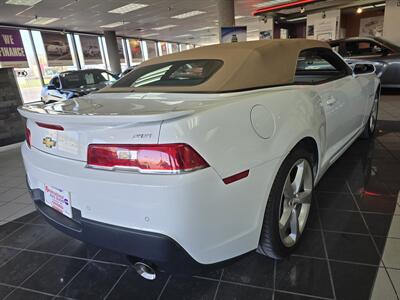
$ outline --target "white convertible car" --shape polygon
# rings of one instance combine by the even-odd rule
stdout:
[[[141,259],[135,266],[144,277],[154,278],[153,267],[175,272],[200,272],[255,250],[262,254],[277,258],[284,258],[297,246],[306,225],[312,203],[314,187],[326,171],[359,136],[367,138],[374,134],[381,86],[371,65],[356,65],[353,71],[326,43],[308,40],[273,40],[214,45],[156,58],[144,63],[110,87],[97,93],[70,101],[44,105],[25,105],[18,110],[27,119],[26,138],[22,150],[29,188],[37,208],[49,222],[62,231],[78,239]]]

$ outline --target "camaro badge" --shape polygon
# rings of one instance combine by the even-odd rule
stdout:
[[[48,148],[52,148],[56,146],[56,141],[54,140],[50,137],[47,137],[43,138],[43,143],[42,141],[43,145],[44,145]]]

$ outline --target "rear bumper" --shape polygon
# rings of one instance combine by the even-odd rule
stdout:
[[[258,245],[265,205],[265,200],[268,193],[268,182],[272,181],[271,170],[275,169],[273,162],[251,169],[248,177],[229,185],[225,185],[221,178],[212,167],[190,173],[179,175],[147,175],[125,172],[115,172],[96,170],[85,168],[85,162],[58,157],[38,150],[34,148],[30,149],[23,143],[22,154],[29,184],[39,209],[48,217],[54,226],[79,239],[110,249],[156,262],[169,261],[175,264],[175,256],[189,257],[199,264],[208,265],[231,259],[256,249]],[[55,220],[54,214],[45,207],[40,195],[35,195],[45,190],[45,184],[70,193],[74,221],[61,215]],[[165,255],[150,251],[147,246],[142,246],[144,237],[157,237],[157,242],[149,241],[150,248],[158,252],[165,252]],[[139,234],[140,238],[127,241],[132,234]],[[119,229],[113,233],[108,233],[110,228]],[[63,219],[66,226],[60,227],[63,223]],[[170,250],[158,250],[166,248]]]
[[[39,189],[29,189],[32,198],[38,210],[50,224],[62,232],[77,239],[84,241],[102,248],[108,249],[151,262],[161,269],[170,272],[190,274],[206,272],[207,271],[218,268],[230,262],[230,260],[214,264],[201,264],[196,261],[176,242],[165,235],[115,226],[83,218],[79,210],[73,208],[73,220],[54,210],[45,204],[43,191]]]

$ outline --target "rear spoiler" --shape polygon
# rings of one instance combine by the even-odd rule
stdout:
[[[71,113],[58,112],[51,109],[47,109],[40,105],[25,105],[18,108],[19,113],[26,118],[38,122],[57,124],[78,124],[101,125],[120,125],[124,124],[158,122],[166,120],[174,119],[194,114],[195,110],[165,112],[142,115],[116,115],[112,114],[102,115],[93,114]]]

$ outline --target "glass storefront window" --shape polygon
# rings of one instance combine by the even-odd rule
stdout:
[[[159,50],[158,52],[160,56],[163,55],[169,54],[168,53],[168,47],[166,42],[157,42],[158,46],[158,50]]]
[[[154,41],[146,40],[148,41],[144,41],[146,46],[147,55],[146,59],[150,59],[156,57],[157,57],[157,43]]]
[[[77,49],[79,59],[82,69],[90,69],[95,68],[102,69],[106,69],[105,60],[104,56],[103,51],[101,51],[102,45],[101,47],[102,40],[101,42],[101,37],[95,36],[83,36],[81,41],[81,35],[74,34],[75,41]]]
[[[59,65],[55,65],[53,61],[49,61],[43,41],[41,32],[37,31],[32,31],[32,35],[40,66],[43,76],[44,83],[47,84],[53,77],[61,72],[70,70],[74,70],[78,69],[76,62],[74,58],[73,48],[71,44],[71,38],[70,34],[67,34],[68,45],[69,49],[72,53],[72,60],[67,59],[65,63],[60,60]],[[57,46],[55,42],[51,46],[50,51],[55,53],[59,55],[63,55],[63,53],[67,52],[67,45],[58,44]],[[49,47],[48,45],[45,46]]]
[[[42,86],[40,77],[39,68],[36,61],[33,46],[29,34],[29,30],[20,30],[20,32],[28,62],[28,68],[14,68],[15,72],[18,83],[21,93],[23,102],[26,103],[40,101],[40,97],[41,91]]]

